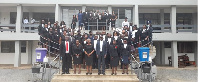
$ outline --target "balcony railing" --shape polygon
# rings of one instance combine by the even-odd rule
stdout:
[[[176,25],[176,30],[177,28],[176,32],[178,33],[185,32],[190,32],[195,33],[198,32],[194,29],[198,27],[195,25]],[[167,24],[163,24],[165,25],[153,25],[152,24],[153,30],[154,28],[153,33],[164,33],[166,32],[171,33],[171,25]],[[39,24],[22,24],[21,31],[27,33],[36,33],[38,32],[38,28]],[[16,31],[15,27],[16,29],[16,24],[0,24],[0,32],[9,31],[14,32]],[[91,24],[94,23],[95,22],[93,22],[88,22],[88,27],[84,27],[90,29],[92,29],[90,28],[94,26],[95,27],[97,28],[94,28],[98,30],[99,26],[105,26],[105,29],[108,30],[107,28],[111,26],[107,25],[107,21],[105,22],[98,22],[98,19],[97,22],[96,21],[95,24]],[[97,24],[102,23],[106,25],[99,25]],[[143,25],[141,24],[139,26],[141,29]]]

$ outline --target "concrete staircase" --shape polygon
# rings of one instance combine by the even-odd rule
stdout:
[[[92,75],[86,75],[86,71],[87,73],[86,69],[81,69],[81,74],[78,74],[78,71],[76,71],[76,74],[72,74],[74,73],[73,69],[70,69],[70,74],[62,74],[64,75],[58,74],[54,74],[53,78],[52,78],[51,82],[139,82],[139,81],[136,74],[131,74],[131,73],[130,69],[129,72],[128,76],[127,74],[122,74],[122,69],[118,69],[117,74],[118,75],[111,75],[112,70],[110,69],[106,69],[105,73],[107,74],[105,75],[98,75],[98,69],[93,69],[92,73],[93,71]]]

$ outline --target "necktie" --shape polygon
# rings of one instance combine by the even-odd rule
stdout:
[[[68,42],[66,42],[66,51],[68,51]]]

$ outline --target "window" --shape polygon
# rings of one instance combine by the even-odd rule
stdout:
[[[171,48],[171,42],[164,42],[164,48]]]
[[[179,25],[192,25],[192,13],[177,13],[176,16],[176,24]],[[178,27],[178,29],[192,29],[192,27]]]
[[[45,22],[51,21],[49,22],[53,23],[55,22],[55,13],[33,13],[33,18],[37,21],[45,20]]]
[[[15,24],[16,22],[17,12],[10,12],[10,24]],[[23,12],[23,16],[22,20],[24,20],[24,18],[28,18],[29,21],[29,12]]]
[[[131,10],[131,12],[132,12],[132,8],[130,7],[112,7],[112,11],[114,11],[115,15],[120,19],[125,19],[126,14],[126,10]],[[129,15],[128,19],[129,23],[131,21],[131,17]],[[132,13],[131,13],[131,14],[132,14]]]
[[[1,53],[14,53],[15,51],[15,42],[13,41],[2,41],[1,44]]]
[[[169,24],[170,26],[170,13],[164,13],[164,24]]]
[[[160,23],[160,13],[139,13],[139,24],[146,24],[147,22],[147,20],[151,20],[151,24],[154,25],[159,25]]]
[[[1,53],[15,53],[15,41],[1,41]],[[26,41],[21,41],[21,53],[26,53]]]
[[[26,53],[26,41],[21,41],[21,53]]]
[[[194,53],[193,48],[193,42],[179,42],[177,43],[178,53]]]

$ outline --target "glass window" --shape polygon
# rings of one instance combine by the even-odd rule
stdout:
[[[131,10],[132,13],[132,8],[130,7],[112,7],[112,11],[114,11],[115,15],[120,17],[117,18],[121,19],[125,19],[126,14],[125,16],[126,13],[124,12],[127,10]],[[131,18],[129,17],[127,18],[131,20]],[[130,22],[130,21],[129,20],[129,22]]]
[[[146,24],[147,22],[147,20],[151,20],[151,24],[154,25],[159,25],[160,23],[160,13],[139,13],[139,23],[142,24]]]
[[[15,51],[15,42],[13,41],[2,41],[1,44],[1,53],[14,53]]]
[[[10,12],[10,24],[15,24],[16,22],[17,12]],[[24,20],[24,18],[28,18],[29,21],[29,12],[23,12],[23,16],[22,20]]]
[[[171,42],[164,42],[164,48],[171,48]]]
[[[176,22],[177,25],[192,25],[192,13],[177,13],[176,16],[177,17]],[[192,29],[192,27],[178,27],[178,29]]]
[[[15,53],[15,41],[1,41],[1,53]],[[26,41],[21,41],[21,53],[26,53]]]
[[[194,53],[193,48],[193,42],[179,42],[177,43],[178,53]]]
[[[55,13],[33,13],[33,18],[37,21],[45,20],[45,22],[51,21],[49,22],[53,23],[55,22]]]
[[[26,53],[26,41],[21,41],[21,53]]]

